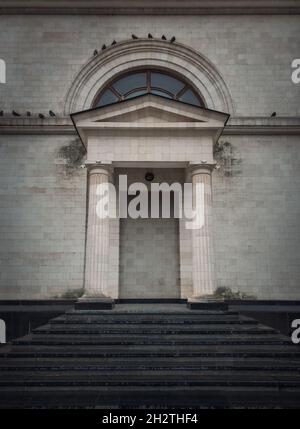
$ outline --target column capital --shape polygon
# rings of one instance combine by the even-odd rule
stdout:
[[[108,175],[108,176],[114,172],[114,168],[112,164],[112,162],[88,162],[90,161],[86,162],[87,170],[89,175],[96,174],[103,174]]]
[[[199,161],[201,162],[189,162],[188,168],[189,170],[190,175],[192,176],[196,174],[207,174],[211,175],[212,172],[216,166],[216,163],[209,163],[203,162]]]

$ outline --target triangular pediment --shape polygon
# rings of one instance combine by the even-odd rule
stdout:
[[[121,102],[76,113],[71,115],[74,124],[81,138],[85,145],[89,133],[101,132],[101,130],[108,130],[130,128],[131,130],[145,128],[151,129],[166,128],[175,129],[173,128],[200,129],[205,130],[209,129],[217,131],[218,129],[222,130],[228,118],[227,114],[192,105],[150,94]]]
[[[144,123],[167,122],[195,122],[198,120],[183,113],[178,113],[162,109],[154,105],[147,105],[140,108],[135,109],[125,112],[122,111],[111,116],[107,116],[103,118],[97,120],[97,122],[133,122]]]

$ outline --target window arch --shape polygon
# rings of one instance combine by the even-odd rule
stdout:
[[[203,102],[192,86],[182,79],[161,70],[148,69],[146,70],[137,70],[122,75],[111,81],[97,96],[94,103],[94,107],[98,107],[116,103],[125,100],[147,94],[152,94],[197,106],[204,106]]]

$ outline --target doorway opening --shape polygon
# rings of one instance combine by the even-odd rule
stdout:
[[[171,191],[170,196],[171,217],[163,218],[160,211],[159,218],[141,218],[133,219],[129,217],[120,219],[120,259],[119,280],[120,290],[119,295],[120,299],[180,299],[180,272],[179,249],[179,219],[174,216],[174,196]],[[153,178],[150,182],[163,183],[183,182],[182,169],[169,169],[152,169]],[[147,170],[133,168],[117,172],[119,174],[127,174],[128,180],[128,185],[135,182],[141,182],[149,186],[147,182]],[[149,213],[151,209],[151,195],[149,191]]]

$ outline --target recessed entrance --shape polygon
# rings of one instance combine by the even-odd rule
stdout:
[[[151,94],[146,95],[73,114],[72,119],[87,151],[88,181],[88,211],[84,286],[86,298],[105,297],[117,299],[146,298],[169,299],[192,296],[197,297],[212,294],[215,289],[215,283],[212,238],[212,204],[211,195],[212,171],[214,167],[213,147],[220,135],[228,118],[227,114],[188,104]],[[123,195],[123,181],[121,181],[121,193],[108,183],[113,182],[118,188],[120,169],[128,176],[128,184],[135,184],[130,190],[134,195],[140,188],[141,196],[148,191],[136,186],[136,182],[151,184],[166,182],[173,185],[179,182],[180,194],[185,181],[192,183],[191,195],[187,196],[190,201],[196,197],[195,190],[201,188],[204,198],[201,210],[197,208],[197,219],[204,220],[200,228],[192,228],[182,219],[157,220],[153,218],[137,221],[125,219],[123,214],[112,215],[109,219],[101,214],[105,214],[105,209],[99,202],[102,191],[107,188],[106,195]],[[126,212],[126,201],[120,205]],[[151,169],[155,175],[151,181]],[[137,209],[136,216],[130,219],[139,218]],[[178,196],[178,186],[174,195]]]
[[[129,217],[120,221],[120,276],[119,280],[120,288],[120,299],[137,299],[141,298],[148,299],[152,299],[156,298],[161,299],[180,298],[180,288],[179,237],[179,222],[172,214],[171,218],[144,218],[133,219]],[[159,169],[153,170],[154,176],[153,182],[159,183],[164,182],[169,182],[172,176],[174,181],[181,181],[180,174],[182,170]],[[145,178],[147,170],[141,169],[128,169],[126,174],[128,175],[128,184],[136,181],[146,183]]]

